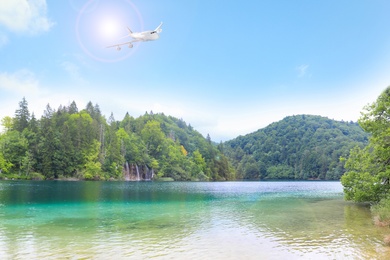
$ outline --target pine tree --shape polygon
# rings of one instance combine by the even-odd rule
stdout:
[[[68,110],[69,110],[69,114],[73,114],[78,113],[78,109],[76,104],[75,101],[72,101],[72,102],[69,107]]]
[[[19,110],[18,108],[15,112],[14,125],[13,124],[14,130],[21,132],[26,128],[28,127],[29,122],[30,118],[30,114],[28,108],[28,104],[24,96],[21,102],[19,102]]]

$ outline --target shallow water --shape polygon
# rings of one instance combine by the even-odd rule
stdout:
[[[210,183],[188,182],[58,182],[54,181],[36,182],[24,182],[2,181],[0,187],[0,259],[77,259],[81,258],[110,259],[250,259],[390,259],[390,249],[383,245],[383,236],[390,234],[389,229],[379,228],[373,225],[368,207],[343,201],[342,186],[337,182],[214,182]]]

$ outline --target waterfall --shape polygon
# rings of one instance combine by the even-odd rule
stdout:
[[[145,167],[145,180],[150,180],[149,175],[149,170],[146,164]]]
[[[136,166],[137,177],[137,181],[140,181],[140,177],[138,165],[136,163],[135,167]]]
[[[125,167],[125,180],[128,180],[126,181],[130,180],[130,174],[129,165],[127,161],[126,160]]]

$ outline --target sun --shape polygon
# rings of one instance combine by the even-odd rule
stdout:
[[[99,23],[98,30],[99,35],[101,38],[110,39],[114,39],[120,37],[121,29],[121,25],[117,19],[110,17],[103,17]]]
[[[125,59],[131,56],[135,51],[137,46],[134,48],[125,52],[112,52],[105,47],[113,44],[128,41],[128,33],[127,26],[134,26],[131,28],[139,28],[143,31],[143,19],[141,14],[137,7],[133,4],[131,0],[84,0],[85,3],[80,10],[76,22],[75,29],[77,40],[82,50],[89,56],[97,61],[106,62],[117,62]],[[76,2],[76,0],[72,0],[71,1]]]

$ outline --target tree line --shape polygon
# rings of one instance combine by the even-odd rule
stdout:
[[[45,110],[40,119],[35,118],[34,114],[30,114],[27,101],[24,97],[13,117],[6,117],[2,118],[3,133],[0,134],[0,177],[5,178],[32,179],[47,179],[70,178],[93,180],[123,179],[127,165],[143,166],[154,171],[154,179],[159,179],[169,178],[175,180],[231,180],[236,179],[235,172],[225,155],[211,141],[210,135],[206,138],[182,120],[162,114],[146,113],[136,119],[127,113],[121,121],[116,121],[112,112],[108,120],[102,115],[99,106],[89,102],[85,109],[79,110],[74,101],[68,106],[61,106],[56,110],[47,105]]]
[[[297,180],[319,179],[324,180],[338,180],[345,172],[345,160],[339,159],[348,157],[351,149],[366,149],[370,132],[364,132],[358,123],[338,121],[319,116],[305,115],[290,116],[248,135],[238,137],[226,142],[217,144],[213,143],[209,135],[205,138],[184,121],[161,113],[155,114],[151,111],[135,119],[127,113],[121,121],[116,121],[112,113],[108,119],[101,114],[99,106],[90,102],[80,112],[75,102],[67,106],[60,106],[56,111],[48,105],[40,119],[29,113],[27,101],[23,98],[13,117],[6,117],[2,119],[3,132],[0,136],[0,178],[52,179],[63,178],[72,178],[92,180],[125,179],[131,170],[134,177],[135,169],[146,179],[150,178],[159,179],[169,178],[175,180],[235,180],[239,179],[260,180],[274,179]],[[152,174],[148,174],[146,169],[151,170]]]
[[[243,179],[272,179],[299,180],[317,179],[324,180],[338,180],[345,173],[344,162],[339,160],[341,156],[348,156],[350,149],[356,146],[364,148],[368,141],[368,136],[356,122],[350,122],[336,121],[321,116],[305,115],[288,116],[280,121],[273,123],[266,127],[248,135],[238,137],[225,143],[225,153],[231,159],[232,163],[236,170],[237,177]]]

